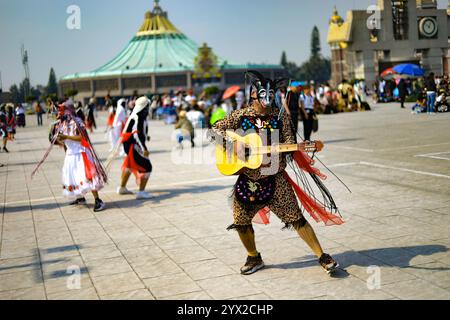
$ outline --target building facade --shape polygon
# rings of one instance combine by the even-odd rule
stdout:
[[[354,10],[348,12],[345,20],[340,17],[336,8],[330,21],[328,40],[332,53],[332,84],[338,84],[344,79],[365,79],[368,84],[374,83],[382,72],[398,64],[405,63],[413,63],[423,67],[426,73],[433,72],[438,75],[447,74],[449,69],[450,10],[438,9],[436,0],[378,0],[377,5],[364,10]]]
[[[73,90],[78,92],[76,99],[85,100],[91,97],[103,97],[108,94],[114,97],[130,96],[134,94],[162,93],[181,88],[196,89],[201,90],[203,83],[213,83],[223,88],[233,85],[244,85],[244,72],[249,69],[256,69],[265,75],[274,78],[286,76],[285,69],[280,65],[246,65],[232,64],[219,57],[215,58],[217,73],[210,75],[208,79],[200,79],[196,73],[199,68],[198,56],[207,48],[206,44],[201,47],[176,28],[169,20],[167,12],[163,11],[159,4],[159,1],[155,1],[153,11],[146,13],[142,26],[125,48],[112,60],[101,67],[91,72],[68,75],[61,79],[59,84],[61,96]]]

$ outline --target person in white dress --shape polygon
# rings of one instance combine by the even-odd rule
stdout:
[[[85,205],[87,202],[85,197],[88,193],[92,193],[95,199],[94,213],[105,210],[105,204],[100,198],[98,193],[104,186],[107,182],[107,177],[103,166],[97,156],[88,136],[84,123],[75,114],[73,102],[67,101],[66,103],[59,106],[59,120],[53,137],[51,137],[51,145],[46,154],[33,172],[32,177],[37,171],[49,155],[53,145],[59,145],[64,147],[65,153],[65,158],[62,170],[62,181],[63,195],[68,198],[75,199],[70,205]]]
[[[121,137],[122,132],[127,121],[127,110],[126,112],[127,101],[124,99],[120,99],[117,104],[117,106],[114,120],[112,125],[111,136],[113,148],[116,146],[119,141]],[[120,148],[120,156],[126,156],[122,145]]]

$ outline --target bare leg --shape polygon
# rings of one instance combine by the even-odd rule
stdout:
[[[147,183],[148,183],[149,178],[144,177],[142,178],[141,179],[139,189],[139,191],[145,191]]]
[[[92,193],[94,197],[96,200],[100,198],[99,197],[98,191],[92,190]]]
[[[125,188],[131,175],[131,172],[129,171],[125,171],[122,173],[121,188]]]

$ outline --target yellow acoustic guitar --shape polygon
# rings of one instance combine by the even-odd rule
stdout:
[[[227,136],[234,140],[233,148],[224,148],[224,146],[219,144],[216,147],[216,163],[219,170],[223,175],[229,176],[237,174],[240,171],[245,168],[256,169],[260,168],[263,164],[264,155],[282,153],[293,152],[302,150],[308,152],[320,152],[324,146],[321,141],[310,142],[306,142],[298,144],[285,144],[268,146],[264,146],[261,137],[255,133],[243,136],[231,131],[227,131]],[[243,155],[238,155],[237,147],[235,142],[239,142],[243,144],[250,153]]]

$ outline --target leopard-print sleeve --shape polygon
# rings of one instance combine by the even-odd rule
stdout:
[[[226,138],[226,131],[229,130],[235,130],[239,129],[240,125],[240,121],[244,113],[243,109],[232,112],[229,116],[228,116],[224,119],[216,123],[211,130],[210,135],[212,141],[217,142],[220,142],[220,140],[218,141],[217,140],[218,137]]]

